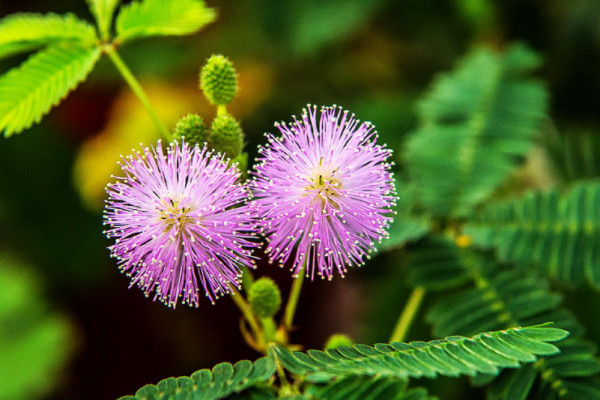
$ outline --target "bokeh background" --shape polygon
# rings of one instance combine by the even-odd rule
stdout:
[[[40,124],[18,136],[0,140],[0,378],[8,394],[0,399],[110,399],[134,392],[143,385],[170,376],[186,375],[219,362],[259,357],[243,344],[238,328],[239,312],[226,297],[213,306],[206,300],[197,310],[180,305],[175,311],[144,297],[139,288],[128,289],[128,280],[108,257],[101,216],[105,187],[120,155],[160,137],[146,114],[110,63],[103,58],[87,80]],[[549,127],[543,136],[554,144],[580,137],[598,159],[600,120],[600,0],[425,0],[406,2],[387,0],[233,0],[208,2],[218,10],[218,20],[193,37],[140,40],[119,50],[142,84],[164,121],[171,127],[184,114],[195,111],[210,120],[214,112],[198,90],[198,69],[212,53],[221,53],[231,58],[239,73],[240,93],[229,109],[243,124],[251,160],[275,121],[288,121],[307,104],[339,104],[376,125],[383,142],[394,148],[397,167],[402,168],[402,147],[407,134],[416,126],[416,103],[437,72],[450,69],[458,58],[476,44],[500,49],[514,41],[524,42],[540,54],[545,62],[538,74],[551,92]],[[293,341],[319,349],[330,334],[342,331],[362,343],[386,341],[407,295],[402,249],[378,256],[343,279],[305,284]],[[600,167],[547,169],[552,152],[534,152],[525,168],[529,186],[542,187],[573,173],[597,176]],[[91,21],[84,0],[42,1],[5,1],[0,2],[0,17],[15,12],[71,12]],[[599,303],[583,289],[570,295],[570,307],[582,320],[593,320]],[[445,399],[461,399],[466,380],[437,380],[431,391]],[[291,282],[289,271],[262,262],[256,274],[273,276],[286,294]],[[417,322],[408,339],[430,339],[429,327]],[[600,337],[600,326],[588,323],[589,337]],[[0,64],[3,72],[21,61],[15,57]],[[35,377],[35,385],[24,392],[20,389]]]

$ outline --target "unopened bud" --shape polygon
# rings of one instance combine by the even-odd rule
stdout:
[[[341,346],[350,346],[354,343],[353,342],[347,335],[341,334],[332,334],[328,339],[325,345],[325,350],[330,349],[332,349]]]
[[[183,139],[192,146],[198,143],[201,147],[208,138],[208,131],[204,124],[203,119],[199,115],[190,113],[179,120],[176,124],[174,131],[172,135],[174,140],[179,141]]]
[[[264,277],[254,282],[249,291],[248,300],[255,314],[260,318],[268,318],[273,316],[278,311],[281,304],[281,295],[278,287],[272,279]]]
[[[225,105],[231,102],[237,93],[237,75],[234,67],[231,61],[222,55],[212,55],[200,72],[200,87],[204,94],[211,104],[216,105]]]
[[[244,143],[244,135],[240,125],[235,118],[229,115],[221,115],[214,119],[210,129],[209,139],[208,140],[210,145],[216,150],[225,154],[232,159],[234,159],[242,152]]]

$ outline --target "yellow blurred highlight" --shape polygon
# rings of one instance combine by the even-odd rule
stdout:
[[[121,156],[131,153],[131,149],[140,149],[140,143],[146,146],[155,144],[160,134],[147,112],[142,106],[131,90],[124,89],[123,93],[118,97],[113,106],[105,129],[95,136],[87,140],[80,148],[74,166],[74,177],[75,185],[87,207],[94,210],[101,208],[105,197],[104,187],[111,180],[111,175],[120,173],[117,163]],[[159,117],[170,130],[182,115],[190,111],[198,95],[195,85],[186,85],[182,87],[174,87],[158,82],[146,83],[142,84]]]
[[[104,188],[108,182],[112,181],[111,175],[120,175],[117,163],[123,155],[131,154],[132,149],[140,149],[140,143],[144,146],[153,145],[161,136],[144,108],[129,88],[125,87],[114,103],[105,128],[95,136],[84,142],[80,148],[74,164],[73,180],[85,206],[94,211],[101,209],[106,196]],[[199,90],[197,81],[190,81],[174,85],[159,81],[141,82],[141,83],[159,117],[171,131],[179,118],[191,112],[199,113],[209,124],[216,114],[216,109],[210,105]],[[265,64],[253,62],[236,65],[238,71],[240,90],[238,95],[227,109],[230,113],[240,119],[252,113],[256,107],[268,97],[272,86],[273,76],[272,70]]]
[[[464,248],[469,247],[472,243],[472,237],[469,235],[460,235],[456,237],[455,241],[458,247]]]
[[[234,100],[227,107],[227,111],[241,121],[242,127],[244,126],[243,119],[248,116],[262,103],[271,95],[274,78],[274,71],[271,65],[259,61],[253,60],[243,61],[237,62],[233,60],[236,69],[238,73],[238,93]],[[199,93],[202,98],[203,104],[209,105],[200,92]],[[211,112],[210,117],[214,116],[215,111]],[[210,116],[202,114],[202,116],[207,118]]]

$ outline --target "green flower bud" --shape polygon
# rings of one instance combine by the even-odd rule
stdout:
[[[232,63],[227,58],[222,55],[212,55],[200,72],[200,87],[208,101],[214,105],[225,105],[231,102],[237,93],[237,75]]]
[[[192,146],[198,143],[201,147],[208,138],[208,131],[204,124],[203,119],[199,115],[190,113],[182,118],[177,122],[172,136],[174,140],[179,141],[183,138],[186,142]]]
[[[247,176],[248,170],[247,172],[248,166],[248,153],[243,152],[245,153],[240,153],[236,158],[231,161],[233,162],[237,162],[238,164],[238,168],[242,174],[242,178],[245,179]]]
[[[341,346],[351,346],[353,343],[352,339],[346,335],[342,334],[332,334],[328,339],[325,345],[325,350],[330,349],[332,349]]]
[[[272,279],[264,277],[254,282],[249,291],[248,300],[252,309],[259,318],[268,318],[273,316],[278,311],[281,304],[281,295],[278,287]]]
[[[215,118],[211,126],[208,140],[210,145],[216,150],[225,154],[232,159],[234,159],[242,152],[244,143],[244,135],[240,125],[235,118],[229,115],[220,115]]]

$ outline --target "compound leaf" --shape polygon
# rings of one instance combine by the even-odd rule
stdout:
[[[305,391],[305,397],[312,399],[345,400],[375,400],[379,399],[394,400],[432,400],[436,398],[429,396],[426,390],[422,388],[415,388],[407,389],[407,381],[405,380],[382,376],[348,376],[331,381],[324,384],[314,384],[309,386]]]
[[[0,21],[0,58],[36,49],[46,45],[68,40],[80,41],[84,46],[96,41],[96,35],[93,26],[71,14],[66,15],[30,13],[18,13],[7,16]]]
[[[390,226],[389,233],[389,237],[383,240],[378,246],[378,250],[387,251],[404,245],[409,242],[417,240],[426,235],[430,230],[430,222],[425,216],[413,214],[413,210],[415,203],[415,188],[404,182],[396,179],[396,185],[398,198],[395,210],[394,220]]]
[[[66,43],[51,46],[32,56],[20,66],[11,70],[0,78],[0,129],[6,137],[20,132],[38,122],[52,107],[56,105],[87,76],[94,66],[100,55],[100,49],[85,47],[76,42]]]
[[[527,153],[546,113],[547,103],[547,93],[542,83],[527,76],[538,64],[537,57],[523,46],[515,45],[502,54],[481,48],[475,50],[466,56],[454,71],[440,76],[420,104],[419,112],[421,121],[420,126],[407,143],[407,157],[409,175],[420,191],[422,204],[435,215],[461,217],[467,215],[473,207],[489,197]]]
[[[389,344],[343,346],[325,351],[310,350],[306,353],[289,351],[278,345],[271,346],[271,353],[276,356],[285,368],[296,374],[303,374],[307,380],[322,382],[350,376],[374,376],[401,379],[426,377],[434,378],[438,375],[452,376],[467,375],[474,376],[480,373],[498,374],[500,368],[519,366],[523,362],[530,362],[536,360],[538,355],[546,355],[558,353],[558,348],[549,343],[563,339],[568,333],[563,330],[550,327],[546,324],[523,328],[512,328],[507,330],[477,334],[471,338],[452,336],[445,339],[428,342],[393,343]]]
[[[96,21],[102,38],[107,39],[109,35],[114,12],[119,3],[120,0],[88,0],[90,10],[94,17]]]
[[[170,35],[185,35],[195,33],[205,25],[213,21],[217,17],[214,9],[206,7],[203,1],[199,0],[139,0],[122,7],[117,17],[116,23],[117,41],[124,41],[144,37]]]
[[[431,291],[442,291],[441,296],[431,305],[425,317],[433,326],[434,336],[443,336],[455,334],[469,335],[486,330],[496,330],[512,326],[537,324],[547,321],[553,321],[556,327],[569,331],[571,338],[557,343],[560,353],[541,357],[535,362],[517,370],[504,370],[496,380],[494,374],[480,375],[473,378],[475,385],[487,385],[491,399],[552,398],[563,396],[567,398],[586,398],[576,395],[583,390],[593,390],[600,367],[600,361],[596,356],[596,347],[581,338],[583,331],[582,327],[568,310],[561,308],[562,296],[551,291],[548,280],[541,276],[536,277],[499,263],[489,254],[482,254],[469,247],[461,248],[448,240],[431,238],[413,255],[411,266],[413,284],[422,285]],[[547,337],[543,329],[528,337],[544,341]],[[524,349],[535,350],[540,343],[523,344]],[[445,266],[450,273],[440,273]]]
[[[532,191],[517,199],[488,204],[465,228],[465,233],[471,235],[474,244],[487,249],[495,249],[502,261],[514,262],[524,268],[537,266],[550,277],[567,284],[580,285],[585,278],[595,288],[600,289],[600,253],[598,245],[600,238],[600,181],[589,181],[576,184],[563,194],[557,189],[546,191]]]
[[[233,365],[229,363],[220,363],[211,369],[203,369],[195,372],[189,377],[167,378],[154,385],[147,385],[139,389],[134,396],[123,396],[119,400],[147,400],[170,399],[198,399],[209,400],[224,399],[233,394],[242,392],[268,380],[275,373],[275,363],[271,357],[263,357],[253,363],[247,360],[240,361]],[[248,394],[248,398],[254,399],[273,398],[269,395],[269,391],[257,390]]]

